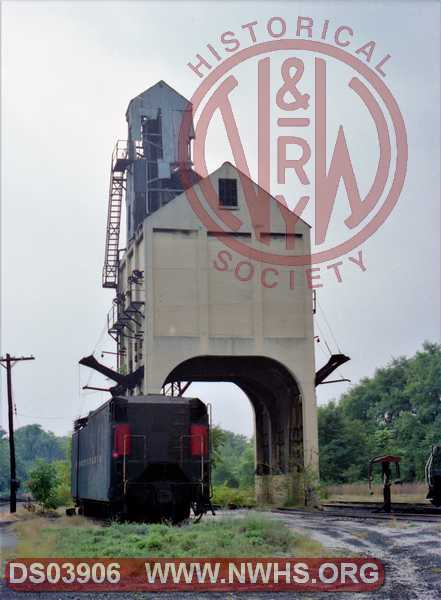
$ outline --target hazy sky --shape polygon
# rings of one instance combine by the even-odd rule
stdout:
[[[375,39],[378,59],[390,53],[385,80],[398,103],[406,123],[409,148],[409,163],[405,186],[395,209],[377,233],[361,246],[367,270],[363,273],[344,258],[341,284],[322,266],[324,287],[319,290],[320,307],[316,320],[322,340],[316,346],[318,367],[328,360],[324,337],[333,351],[338,347],[353,359],[340,370],[355,383],[395,356],[413,354],[425,340],[440,340],[440,97],[439,2],[239,2],[162,2],[3,2],[2,11],[2,353],[34,354],[37,360],[14,367],[13,378],[18,426],[34,422],[61,434],[69,430],[74,417],[98,406],[106,396],[101,393],[80,393],[80,386],[89,381],[98,385],[102,380],[83,367],[80,372],[77,360],[88,353],[114,349],[105,331],[105,319],[112,300],[112,292],[101,288],[110,156],[116,139],[126,137],[125,113],[129,100],[162,78],[189,99],[200,82],[186,65],[227,30],[239,32],[244,46],[247,40],[240,25],[258,20],[259,41],[266,41],[265,25],[271,16],[282,16],[293,33],[298,15],[314,17],[316,40],[326,18],[334,29],[343,24],[354,29],[354,47]],[[214,403],[214,420],[230,430],[251,434],[252,420],[249,404],[234,385],[193,385],[191,393]],[[331,128],[344,116],[352,151],[358,163],[361,183],[368,181],[371,174],[364,158],[372,141],[372,130],[342,90],[333,89]],[[255,127],[247,114],[256,97],[251,83],[248,92],[237,96],[237,107],[249,145],[251,166],[255,164]],[[208,147],[209,168],[214,168],[230,156],[215,122]],[[347,383],[319,387],[319,403],[341,395]],[[2,424],[6,427],[5,377],[2,381]],[[242,73],[251,82],[251,71]],[[104,359],[112,367],[112,356]]]

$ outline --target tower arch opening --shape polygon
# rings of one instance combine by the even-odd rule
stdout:
[[[301,389],[295,377],[285,365],[271,358],[264,356],[219,356],[208,355],[193,357],[182,362],[172,369],[164,381],[164,385],[180,382],[231,382],[237,385],[248,398],[253,408],[255,425],[255,476],[256,500],[260,503],[280,504],[293,503],[303,503],[305,497],[304,484],[303,417]]]

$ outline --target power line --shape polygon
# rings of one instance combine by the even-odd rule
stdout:
[[[96,349],[104,334],[106,333],[107,329],[107,318],[104,323],[104,325],[93,348],[93,352],[91,353],[95,352]]]
[[[88,393],[84,393],[82,390],[81,379],[81,368],[78,364],[78,396],[80,409],[79,413],[80,415],[83,413],[84,407],[87,401],[87,397],[97,392]],[[102,339],[107,332],[108,323],[106,318],[103,327],[95,343],[91,354],[94,354],[96,350]],[[91,370],[87,378],[85,386],[89,386],[95,373]]]
[[[316,323],[320,336],[320,340],[324,340],[323,341],[325,345],[331,357],[332,356],[332,352],[328,344],[325,336],[322,329],[319,324],[317,319],[316,318]]]
[[[328,360],[328,357],[325,351],[319,341],[318,343],[318,347],[322,353],[326,360],[327,358]]]
[[[334,343],[339,353],[341,352],[339,345],[328,320],[326,316],[325,312],[317,297],[317,303],[320,309],[321,313],[327,325],[329,331],[332,337]],[[318,314],[315,323],[320,335],[320,340],[324,340],[323,341],[331,357],[333,354],[327,341],[322,329],[319,324],[318,319]],[[343,374],[341,370],[336,371],[342,379],[347,379]],[[326,354],[321,347],[322,352],[326,357]]]
[[[327,318],[324,310],[320,303],[319,299],[317,297],[317,303],[322,313],[324,319],[326,323],[332,338],[339,352],[340,353],[342,352],[341,351],[338,343],[333,331]]]
[[[36,419],[37,421],[42,420],[60,420],[71,421],[71,417],[63,417],[45,416],[41,416],[29,415],[21,413],[17,413],[17,416],[30,419]]]

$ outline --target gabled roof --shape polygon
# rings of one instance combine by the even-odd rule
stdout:
[[[220,167],[206,177],[211,177],[214,173],[225,165],[228,165],[238,172],[241,175],[245,177],[255,185],[258,189],[263,191],[268,197],[278,203],[282,209],[288,211],[293,212],[281,202],[258,184],[242,171],[230,162],[226,160]],[[311,225],[308,223],[298,215],[298,220],[302,221],[306,225],[311,229]]]
[[[126,113],[128,111],[132,102],[138,98],[147,96],[155,90],[155,88],[161,87],[165,87],[170,93],[186,103],[187,105],[191,106],[191,102],[178,92],[163,80],[160,80],[155,84],[151,86],[135,97],[130,100]]]
[[[244,173],[229,161],[225,161],[222,165],[213,171],[205,177],[202,177],[194,171],[196,178],[191,188],[197,185],[203,184],[204,181],[210,178],[224,167],[227,166],[231,168],[237,172],[239,176],[245,177],[271,200],[278,204],[281,212],[289,211],[290,214],[292,211],[276,198],[267,191],[252,180],[249,176]],[[185,194],[185,191],[173,198],[166,204],[146,216],[146,219],[152,218],[167,207],[170,207],[174,202],[178,202]],[[299,221],[309,228],[312,226],[299,216],[298,217],[298,221]]]

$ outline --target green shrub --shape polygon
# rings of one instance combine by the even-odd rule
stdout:
[[[29,474],[28,486],[36,502],[40,504],[43,510],[54,509],[59,506],[56,491],[59,481],[56,464],[52,463],[48,463],[41,459],[38,459]]]
[[[316,470],[308,467],[304,471],[303,475],[305,495],[309,505],[313,505],[327,499],[329,495],[327,489],[326,485],[321,482],[317,473]]]
[[[213,486],[213,496],[212,500],[213,504],[223,507],[227,507],[229,505],[234,505],[239,507],[244,506],[255,506],[255,494],[253,488],[241,489],[235,488],[231,488],[226,485]]]
[[[57,506],[64,506],[72,504],[72,498],[70,476],[70,470],[68,462],[64,461],[57,461],[53,463],[55,465],[57,476],[57,484],[55,490],[55,497]]]

